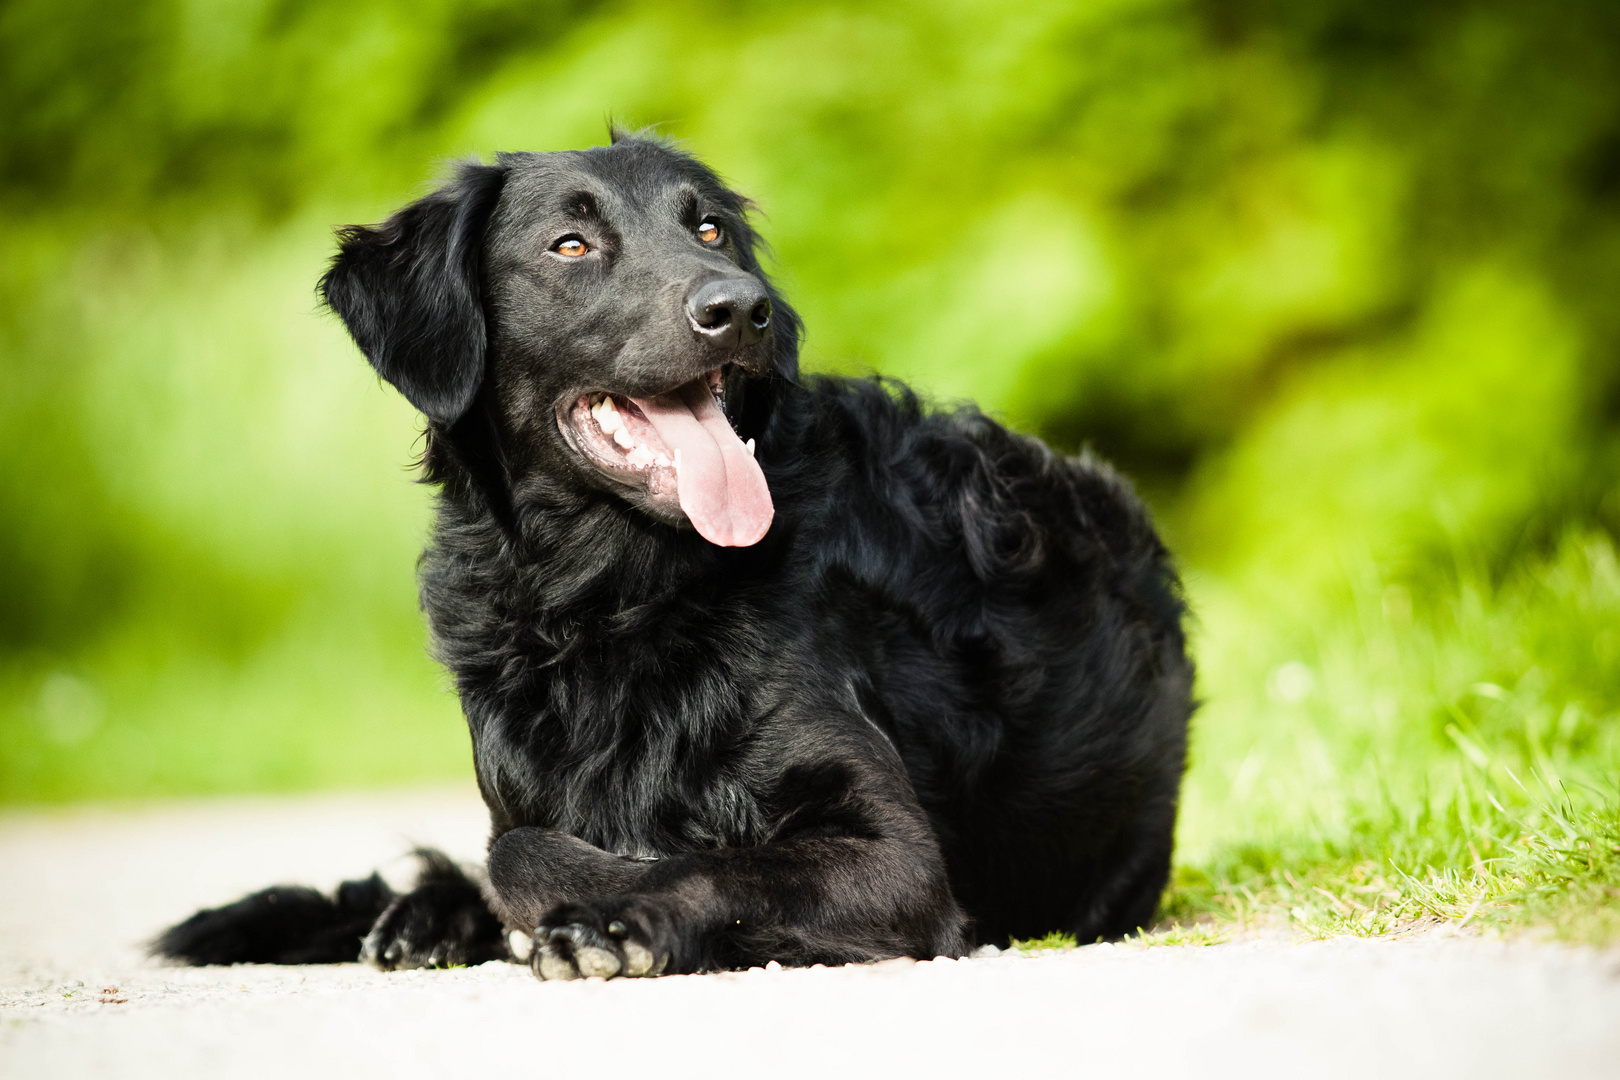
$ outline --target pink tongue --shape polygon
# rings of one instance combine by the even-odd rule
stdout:
[[[678,490],[679,504],[699,534],[717,546],[752,546],[765,535],[775,512],[762,470],[737,437],[704,379],[700,378],[655,398],[632,398],[673,454],[679,452]]]

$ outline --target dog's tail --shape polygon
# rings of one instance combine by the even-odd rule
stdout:
[[[330,897],[306,886],[273,886],[224,906],[202,910],[158,935],[148,946],[150,954],[191,965],[225,965],[237,963],[308,964],[354,962],[360,958],[362,941],[397,894],[376,872],[368,878],[343,882]]]

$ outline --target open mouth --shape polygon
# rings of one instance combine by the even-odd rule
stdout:
[[[691,381],[652,397],[636,397],[603,391],[587,392],[559,411],[559,425],[590,464],[619,484],[645,490],[647,501],[666,513],[678,509],[701,535],[718,546],[749,546],[759,541],[768,529],[775,512],[764,476],[754,457],[753,439],[743,444],[724,413],[722,369],[716,368]]]

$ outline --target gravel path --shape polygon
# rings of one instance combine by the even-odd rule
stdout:
[[[1620,954],[1432,935],[1397,940],[1253,941],[1203,948],[1095,946],[1057,954],[616,981],[542,984],[514,965],[385,975],[359,966],[174,969],[144,961],[137,944],[170,920],[277,880],[325,885],[374,867],[407,876],[401,852],[416,843],[434,843],[461,857],[476,858],[484,835],[483,807],[460,791],[199,802],[0,815],[0,1074],[7,1078],[59,1077],[564,1076],[651,1071],[667,1075],[1089,1075],[1383,1077],[1620,1077]]]

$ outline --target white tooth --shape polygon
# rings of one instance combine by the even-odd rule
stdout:
[[[747,451],[751,457],[755,457],[755,440],[751,437],[745,444]]]
[[[654,464],[659,467],[668,467],[672,464],[668,457],[660,453],[654,457]]]
[[[591,411],[597,422],[604,432],[611,435],[620,430],[625,426],[622,418],[613,405],[611,398],[604,398],[602,402],[595,406]]]
[[[677,473],[679,473],[681,465],[681,450],[677,447],[674,452],[674,467]]]
[[[626,460],[632,465],[639,468],[653,464],[654,460],[650,451],[645,446],[636,446],[626,454]]]
[[[636,446],[636,441],[627,428],[620,426],[613,431],[612,436],[614,442],[622,448],[628,450]]]

